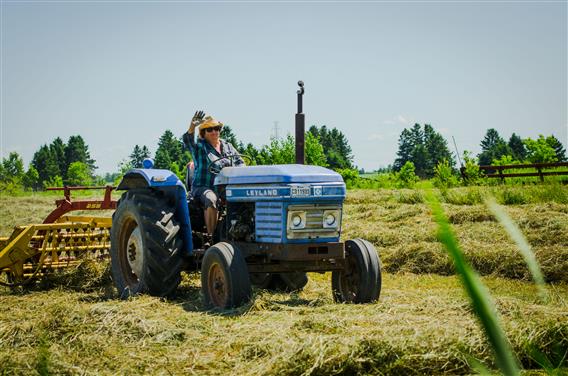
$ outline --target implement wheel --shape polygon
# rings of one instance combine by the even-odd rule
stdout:
[[[346,241],[346,269],[332,272],[332,289],[335,302],[358,303],[369,303],[377,301],[379,297],[381,288],[381,276],[380,261],[375,247],[368,241],[360,239]]]
[[[121,297],[126,298],[132,295],[147,293],[155,296],[168,297],[173,295],[181,279],[183,241],[181,237],[180,228],[175,217],[175,201],[167,196],[163,192],[146,189],[128,191],[123,195],[113,216],[111,231],[111,268],[113,280]]]
[[[250,299],[251,293],[251,287],[247,265],[238,248],[228,243],[222,242],[214,245],[208,249],[203,257],[201,279],[204,303],[207,308],[213,308],[224,309],[236,307],[244,303]]]

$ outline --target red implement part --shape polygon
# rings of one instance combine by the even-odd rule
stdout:
[[[115,187],[111,186],[87,187],[61,187],[47,188],[47,190],[63,190],[65,199],[60,200],[56,200],[57,208],[50,213],[43,222],[44,224],[53,223],[62,216],[70,211],[81,210],[107,210],[116,209],[117,203],[116,201],[111,199],[111,194]],[[103,200],[79,200],[71,201],[71,190],[90,190],[92,189],[105,189],[105,195]]]

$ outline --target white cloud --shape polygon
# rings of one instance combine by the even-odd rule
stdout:
[[[396,118],[399,123],[404,124],[409,124],[409,120],[408,120],[402,115],[398,115]]]
[[[384,140],[384,135],[382,134],[377,133],[369,135],[369,139],[372,140]]]
[[[384,120],[383,123],[385,125],[392,125],[409,126],[414,124],[414,120],[410,117],[400,114],[390,119]]]

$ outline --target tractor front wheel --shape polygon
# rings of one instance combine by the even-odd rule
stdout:
[[[251,284],[246,263],[238,248],[226,242],[221,242],[212,246],[206,251],[202,261],[201,274],[202,291],[204,299],[204,303],[207,308],[211,308],[224,309],[236,307],[249,300],[251,295]]]
[[[346,266],[344,270],[336,271],[332,271],[332,289],[335,302],[356,303],[369,303],[377,301],[379,297],[381,288],[381,276],[380,261],[375,247],[368,241],[361,239],[355,239],[346,241]]]

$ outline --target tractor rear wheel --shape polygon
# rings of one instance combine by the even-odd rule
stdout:
[[[138,189],[124,193],[114,214],[111,230],[111,268],[113,280],[121,297],[126,298],[130,296],[147,293],[154,296],[168,297],[173,295],[181,280],[183,242],[179,225],[175,216],[176,205],[174,200],[162,192],[145,189]]]
[[[207,308],[213,308],[224,309],[236,307],[244,303],[250,299],[251,293],[251,284],[246,263],[239,249],[229,243],[224,242],[220,242],[208,248],[202,260],[201,275],[202,291],[204,299],[204,303]]]
[[[355,239],[346,241],[346,266],[344,270],[332,272],[332,289],[335,302],[358,303],[369,303],[377,301],[379,297],[381,288],[381,276],[380,261],[375,247],[368,241],[361,239]]]

